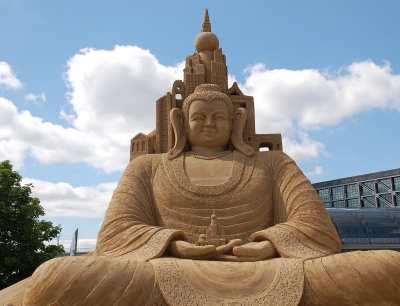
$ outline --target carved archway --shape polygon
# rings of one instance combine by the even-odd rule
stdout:
[[[273,144],[270,142],[261,142],[258,147],[259,147],[259,151],[271,151],[275,148],[273,148]]]

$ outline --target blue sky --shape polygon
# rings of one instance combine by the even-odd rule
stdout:
[[[293,157],[312,182],[316,182],[395,168],[399,168],[400,76],[400,36],[399,1],[142,1],[0,1],[0,160],[10,159],[25,181],[35,183],[34,195],[40,198],[47,214],[45,218],[63,226],[61,240],[67,243],[77,226],[80,231],[79,247],[92,246],[113,190],[129,159],[129,140],[139,132],[150,132],[155,126],[154,115],[155,101],[170,90],[173,80],[182,78],[182,61],[195,51],[193,42],[200,30],[204,11],[208,7],[213,31],[218,37],[227,61],[231,83],[235,79],[244,92],[255,96],[257,133],[283,133],[284,151]]]

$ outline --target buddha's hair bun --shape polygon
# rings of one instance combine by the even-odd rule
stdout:
[[[215,84],[210,84],[206,83],[208,84],[202,84],[197,86],[194,92],[196,93],[201,92],[209,91],[216,92],[221,92],[222,94],[222,90],[221,87]]]

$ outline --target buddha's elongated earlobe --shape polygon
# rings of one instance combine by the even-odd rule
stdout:
[[[167,158],[172,160],[182,153],[186,145],[187,140],[187,136],[183,126],[183,117],[182,112],[181,110],[177,108],[173,108],[170,113],[170,118],[174,132],[175,136],[175,142],[174,147],[170,150],[169,150],[167,154]]]
[[[233,120],[233,126],[231,136],[231,141],[237,150],[244,154],[248,156],[250,156],[254,155],[254,149],[248,145],[243,141],[243,132],[247,117],[247,114],[246,109],[242,108],[237,108],[234,113]]]

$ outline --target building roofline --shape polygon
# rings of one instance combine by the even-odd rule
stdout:
[[[311,185],[316,189],[332,186],[353,183],[364,181],[371,180],[379,178],[379,179],[387,177],[395,176],[396,175],[400,175],[400,168],[389,170],[366,174],[349,177],[333,180],[315,183]]]

